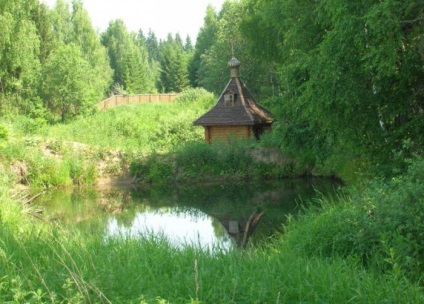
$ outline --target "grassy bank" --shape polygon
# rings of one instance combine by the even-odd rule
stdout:
[[[199,89],[185,91],[174,103],[158,103],[123,106],[77,119],[67,124],[55,125],[48,125],[42,119],[33,119],[21,116],[15,117],[3,117],[0,121],[0,160],[14,177],[15,183],[27,185],[36,188],[43,188],[91,184],[98,178],[105,175],[122,175],[127,173],[129,165],[133,159],[147,158],[152,154],[165,154],[184,142],[202,138],[202,129],[192,127],[192,121],[213,104],[214,96],[206,91]]]
[[[406,227],[409,218],[416,214],[423,202],[421,192],[407,200],[413,189],[422,189],[422,180],[417,180],[417,173],[422,166],[422,162],[413,165],[407,176],[366,192],[359,191],[339,200],[338,204],[322,199],[322,211],[310,210],[298,220],[290,222],[284,236],[278,236],[271,243],[244,251],[235,249],[227,253],[218,249],[213,253],[188,246],[182,249],[173,248],[165,238],[146,236],[136,239],[103,238],[99,236],[83,237],[73,231],[64,231],[59,227],[48,225],[39,220],[31,209],[26,209],[21,202],[11,199],[8,190],[9,180],[3,175],[0,197],[0,236],[1,244],[0,267],[0,300],[5,303],[225,303],[300,303],[304,302],[321,303],[418,303],[424,300],[421,288],[422,269],[415,266],[420,265],[422,245],[418,233],[421,229],[422,217]],[[415,207],[406,209],[388,222],[384,215],[398,208],[388,209],[386,203],[399,197],[406,203],[416,202]],[[374,206],[372,218],[368,214],[368,206]]]
[[[38,189],[43,188],[92,184],[100,177],[115,175],[129,175],[137,177],[140,182],[167,183],[196,180],[232,178],[242,179],[267,178],[276,178],[304,174],[305,170],[296,166],[294,161],[284,158],[276,147],[271,136],[265,136],[261,141],[232,139],[230,143],[217,143],[211,146],[204,142],[204,128],[192,126],[192,122],[213,105],[215,99],[213,95],[201,89],[190,89],[180,94],[174,103],[156,103],[127,105],[79,118],[66,124],[48,125],[43,120],[24,117],[3,118],[0,122],[3,143],[0,147],[0,160],[10,167],[17,183],[22,183]]]

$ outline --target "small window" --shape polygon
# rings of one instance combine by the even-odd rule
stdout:
[[[227,91],[224,95],[224,105],[227,106],[234,106],[234,96],[235,94],[231,91]]]
[[[230,106],[230,105],[232,106],[234,102],[234,95],[232,94],[225,94],[224,97],[224,102],[225,106]]]

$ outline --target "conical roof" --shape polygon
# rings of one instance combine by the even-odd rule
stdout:
[[[270,124],[272,123],[272,114],[266,109],[257,103],[245,85],[239,77],[238,69],[241,63],[234,57],[229,61],[229,65],[231,72],[231,78],[227,85],[223,91],[214,107],[207,112],[195,121],[194,125],[206,126],[221,125],[247,125]]]

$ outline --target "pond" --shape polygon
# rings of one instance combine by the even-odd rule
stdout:
[[[43,208],[43,215],[52,221],[57,221],[69,229],[77,229],[82,233],[101,235],[103,237],[139,237],[149,235],[159,235],[167,238],[170,243],[178,247],[188,244],[210,249],[217,248],[227,249],[236,246],[244,246],[248,243],[262,242],[281,232],[290,215],[295,216],[301,212],[304,207],[322,194],[334,194],[335,186],[329,179],[297,179],[260,182],[224,182],[217,184],[175,185],[171,187],[160,187],[146,186],[134,189],[126,188],[97,189],[93,188],[81,190],[50,192],[40,197],[35,203]]]

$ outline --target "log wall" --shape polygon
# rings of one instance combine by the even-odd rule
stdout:
[[[208,142],[213,142],[213,140],[218,139],[228,140],[231,136],[234,136],[240,138],[248,138],[250,137],[252,133],[251,126],[209,126],[205,128],[205,137]]]

